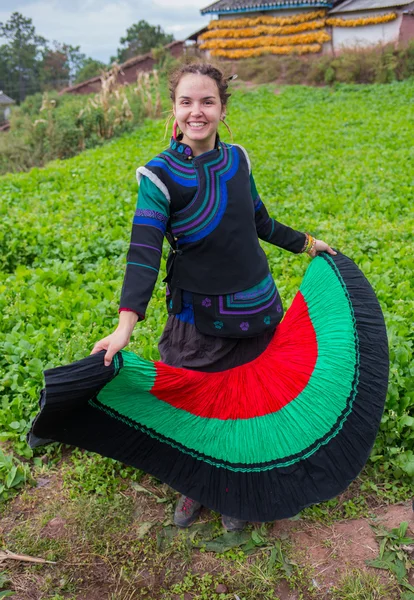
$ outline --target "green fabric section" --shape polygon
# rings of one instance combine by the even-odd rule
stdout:
[[[258,193],[255,182],[252,172],[250,174],[250,184],[251,194],[254,201],[257,198],[258,194]]]
[[[116,375],[97,395],[98,400],[103,403],[114,406],[115,399],[116,394],[120,393],[129,397],[130,409],[138,392],[138,395],[147,393],[151,390],[154,384],[156,375],[156,369],[154,363],[141,358],[133,352],[122,350],[114,356],[114,363]],[[122,354],[123,364],[121,369],[118,354]]]
[[[331,429],[346,406],[347,399],[351,395],[356,359],[355,332],[352,308],[336,271],[322,258],[315,258],[306,272],[301,289],[307,303],[318,341],[318,356],[314,371],[307,386],[297,398],[276,413],[245,420],[225,420],[201,418],[171,406],[148,393],[147,362],[124,351],[125,365],[97,398],[108,407],[163,436],[168,437],[192,451],[208,455],[213,460],[222,460],[234,463],[255,464],[277,460],[304,451]],[[269,392],[263,388],[264,397]],[[142,377],[136,367],[143,371]],[[260,375],[256,379],[260,386]]]
[[[170,210],[169,202],[164,194],[145,174],[141,179],[139,187],[137,203],[135,208],[154,210],[161,213],[169,218]]]

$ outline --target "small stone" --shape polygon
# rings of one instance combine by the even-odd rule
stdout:
[[[37,480],[36,485],[37,488],[40,488],[49,485],[51,480],[48,478],[43,478],[39,477]]]
[[[41,460],[44,464],[48,464],[49,459],[47,454],[41,456]]]
[[[227,586],[224,584],[218,584],[215,590],[216,593],[219,594],[226,594],[227,592]]]

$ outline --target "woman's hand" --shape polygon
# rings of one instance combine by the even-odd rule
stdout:
[[[129,344],[132,333],[139,317],[137,312],[132,311],[122,310],[119,315],[119,323],[116,330],[111,334],[96,343],[90,354],[94,354],[102,350],[106,350],[104,361],[105,366],[110,366],[114,354]]]
[[[104,357],[104,362],[105,366],[109,366],[111,364],[113,356],[120,350],[129,344],[130,340],[130,335],[128,331],[123,329],[116,329],[113,333],[102,339],[95,344],[90,354],[94,354],[102,350],[106,350],[106,353]]]
[[[315,244],[313,248],[307,253],[313,258],[316,256],[318,252],[326,252],[332,255],[336,255],[337,253],[327,244],[323,241],[321,240],[315,239]]]

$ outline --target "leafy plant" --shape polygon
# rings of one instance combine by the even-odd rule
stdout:
[[[142,471],[127,466],[115,460],[95,454],[86,452],[79,449],[75,449],[72,454],[70,463],[65,467],[63,480],[64,486],[70,490],[70,495],[74,498],[80,495],[86,495],[90,494],[113,500],[114,496],[119,490],[126,489],[129,481],[135,482],[140,480],[142,476]]]
[[[10,590],[5,590],[1,588],[3,588],[8,584],[9,580],[9,579],[8,575],[6,571],[1,571],[0,574],[0,599],[13,596],[16,593]]]
[[[0,501],[9,499],[13,495],[28,482],[33,482],[33,479],[30,474],[30,470],[28,465],[25,465],[11,455],[6,455],[0,448]]]
[[[366,564],[373,567],[390,571],[394,574],[399,584],[413,594],[414,600],[414,587],[408,582],[407,577],[408,571],[412,565],[408,553],[409,549],[406,547],[411,545],[411,552],[414,548],[414,538],[406,536],[408,526],[408,522],[402,522],[400,526],[389,531],[382,527],[373,527],[377,538],[380,540],[379,557],[373,560],[367,560]]]

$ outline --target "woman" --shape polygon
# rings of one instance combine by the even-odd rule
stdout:
[[[167,304],[169,318],[159,343],[161,360],[168,365],[207,372],[219,372],[250,362],[265,350],[283,316],[282,305],[264,253],[259,244],[259,238],[295,253],[307,252],[312,258],[319,252],[336,253],[324,242],[286,226],[270,218],[257,192],[247,153],[241,146],[221,143],[218,134],[218,125],[225,120],[229,95],[227,81],[220,70],[208,64],[183,65],[170,78],[170,91],[175,121],[170,147],[137,171],[140,186],[119,310],[119,324],[114,332],[95,344],[92,354],[105,350],[105,365],[110,365],[114,355],[128,344],[136,323],[143,320],[158,274],[164,233],[172,246],[167,265]],[[197,518],[202,504],[182,495],[175,510],[175,524],[186,528]],[[244,521],[223,515],[222,521],[225,528],[231,530],[243,528]],[[176,135],[177,126],[182,132]]]
[[[240,529],[246,521],[272,521],[293,516],[311,504],[325,501],[341,493],[364,467],[376,437],[386,397],[388,366],[387,338],[381,308],[369,283],[353,261],[310,235],[296,231],[270,218],[257,192],[246,151],[239,145],[222,143],[217,134],[218,123],[225,118],[228,97],[227,82],[220,71],[209,65],[183,65],[171,79],[170,88],[176,122],[170,146],[138,170],[139,192],[119,310],[119,324],[114,333],[96,343],[91,354],[81,360],[45,371],[45,386],[40,395],[40,410],[27,437],[31,448],[56,440],[111,457],[155,476],[182,494],[175,513],[175,523],[183,528],[195,521],[202,505],[222,513],[226,529]],[[159,345],[162,362],[148,361],[125,349],[136,322],[143,320],[158,274],[164,234],[172,247],[167,264],[167,306],[169,317]],[[285,315],[259,238],[295,253],[306,252],[313,257],[294,300]]]

